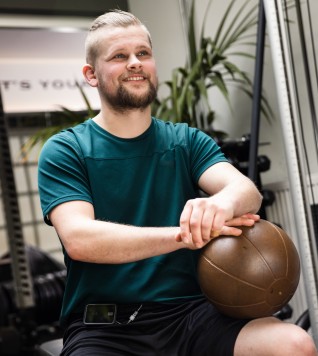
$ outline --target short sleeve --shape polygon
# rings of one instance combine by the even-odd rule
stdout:
[[[202,131],[194,128],[189,128],[190,140],[190,158],[193,178],[197,182],[206,169],[215,164],[221,162],[228,162],[221,149],[213,139]]]
[[[38,182],[41,205],[44,217],[55,207],[60,204],[69,201],[80,200],[92,202],[90,190],[90,186],[84,160],[79,146],[76,140],[69,131],[64,131],[49,139],[44,145],[40,155],[38,169]],[[45,222],[49,223],[46,218]]]

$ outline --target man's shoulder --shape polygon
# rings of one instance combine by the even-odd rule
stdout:
[[[187,123],[182,122],[178,122],[168,121],[155,117],[152,117],[153,120],[161,127],[173,127],[178,128],[185,127],[189,127]]]
[[[63,128],[63,129],[54,135],[49,139],[52,141],[65,141],[74,140],[76,136],[81,136],[85,137],[90,129],[91,123],[90,125],[90,120],[86,120],[86,121],[77,124],[73,126]]]
[[[166,121],[159,118],[153,117],[153,119],[155,122],[156,126],[159,131],[163,131],[167,133],[170,132],[176,134],[174,133],[181,134],[187,134],[198,129],[191,127],[186,123],[182,122],[178,122]]]
[[[203,131],[198,128],[187,125],[189,124],[184,122],[178,122],[166,121],[154,117],[153,119],[155,122],[157,129],[160,133],[160,134],[168,136],[170,135],[181,138],[185,138],[192,141],[194,139],[201,139],[203,138],[208,139],[208,137]]]
[[[56,156],[60,151],[65,153],[71,151],[81,151],[80,147],[81,147],[83,143],[87,140],[89,136],[87,133],[89,122],[86,121],[71,127],[65,128],[53,135],[46,141],[41,150],[41,156],[45,155],[49,155]]]

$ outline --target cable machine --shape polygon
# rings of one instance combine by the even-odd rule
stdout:
[[[263,0],[268,32],[278,98],[279,107],[287,162],[289,182],[294,211],[294,219],[296,226],[300,252],[306,289],[311,328],[314,340],[318,345],[318,320],[317,265],[317,250],[313,217],[311,212],[310,199],[307,181],[311,187],[310,176],[310,168],[307,161],[306,143],[304,139],[302,119],[300,113],[296,79],[291,48],[290,37],[288,37],[288,23],[284,11],[289,6],[286,1],[278,0]],[[295,0],[294,5],[297,12],[297,23],[303,56],[304,71],[306,75],[307,91],[307,96],[311,108],[312,124],[315,129],[317,124],[313,101],[312,91],[310,87],[310,77],[308,71],[308,65],[304,40],[304,30],[301,18],[300,0]]]

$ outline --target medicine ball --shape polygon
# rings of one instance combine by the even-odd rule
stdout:
[[[296,291],[300,276],[300,262],[298,253],[293,242],[283,230],[274,224],[262,219],[251,227],[241,227],[242,233],[239,237],[229,236],[220,236],[212,240],[203,248],[198,261],[198,278],[202,291],[210,302],[223,314],[237,318],[258,318],[272,315],[286,305]]]

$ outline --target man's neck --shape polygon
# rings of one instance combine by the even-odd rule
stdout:
[[[97,124],[110,133],[118,137],[125,138],[131,138],[136,137],[140,135],[148,129],[151,123],[151,108],[150,106],[143,110],[139,109],[127,110],[123,112],[114,111],[107,108],[102,109],[98,115],[93,119]]]

